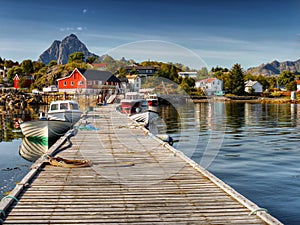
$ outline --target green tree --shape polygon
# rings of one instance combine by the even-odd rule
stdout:
[[[230,79],[228,85],[228,91],[233,94],[238,95],[243,95],[244,93],[245,86],[244,79],[244,73],[240,64],[235,64],[232,68],[229,74],[230,74]]]
[[[33,62],[32,61],[28,59],[29,60],[26,60],[22,61],[21,65],[20,66],[22,69],[23,73],[28,75],[34,72]]]
[[[292,81],[293,83],[295,80],[295,74],[293,72],[287,71],[283,71],[279,76],[278,80],[278,84],[280,85],[284,85],[287,90],[290,90],[288,89],[293,87]]]
[[[269,86],[267,87],[268,89],[275,88],[277,84],[277,78],[274,76],[269,76],[271,77],[267,77],[265,78],[268,83]]]
[[[86,59],[86,63],[90,63],[91,64],[95,62],[98,58],[99,57],[94,56],[90,56]]]
[[[296,91],[297,89],[297,85],[296,81],[292,81],[288,83],[285,85],[285,86],[288,91]]]
[[[83,52],[75,52],[71,54],[70,54],[68,59],[68,63],[77,62],[84,62],[84,60],[85,56]]]
[[[7,68],[12,68],[12,67],[14,63],[12,60],[5,60],[4,62],[4,66]]]

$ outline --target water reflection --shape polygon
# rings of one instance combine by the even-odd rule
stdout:
[[[55,140],[49,140],[48,142],[47,138],[43,137],[25,137],[22,139],[22,143],[19,148],[19,152],[20,156],[28,161],[33,162],[34,162],[44,154],[48,151],[48,149],[57,141]]]
[[[25,120],[30,120],[36,116],[37,118],[39,109],[38,107],[28,107],[24,109],[14,109],[12,110],[7,108],[3,106],[0,106],[0,142],[10,142],[15,139],[18,139],[22,137],[22,135],[18,122],[20,120],[27,121]]]
[[[266,104],[244,103],[220,103],[210,102],[195,104],[195,110],[193,114],[187,113],[181,113],[181,116],[185,116],[188,118],[175,118],[175,122],[169,121],[167,122],[172,125],[172,136],[181,135],[180,144],[175,142],[174,147],[184,152],[191,148],[191,137],[198,134],[199,138],[196,150],[191,157],[196,162],[203,166],[208,165],[207,169],[261,207],[267,208],[270,213],[286,224],[300,224],[300,217],[298,212],[300,207],[300,199],[298,198],[299,176],[299,163],[300,157],[297,143],[300,141],[300,105],[290,104]],[[216,134],[221,136],[223,130],[223,137],[222,144],[218,146],[214,145],[218,139]],[[196,133],[189,125],[193,123],[198,128]],[[184,111],[186,107],[182,106],[183,109],[175,109],[179,112]],[[285,207],[288,198],[288,211]]]

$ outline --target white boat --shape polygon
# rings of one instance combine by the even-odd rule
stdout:
[[[79,120],[82,114],[82,112],[79,107],[79,105],[76,101],[70,100],[63,100],[61,101],[54,101],[50,103],[50,107],[48,113],[48,120],[57,120],[66,121],[70,122],[74,124]]]
[[[128,92],[125,94],[125,98],[120,101],[120,110],[122,113],[126,113],[131,115],[137,113],[144,112],[148,110],[148,103],[143,97],[140,93],[136,92]]]
[[[149,111],[141,113],[135,114],[130,116],[130,118],[136,121],[136,122],[143,123],[147,124],[155,122],[159,117],[158,113],[153,111],[150,111],[149,109]]]
[[[73,125],[74,124],[68,121],[56,120],[36,120],[34,121],[28,121],[20,123],[20,127],[22,132],[25,137],[35,137],[44,138],[48,140],[50,139],[54,139],[64,135],[67,131],[71,129]]]

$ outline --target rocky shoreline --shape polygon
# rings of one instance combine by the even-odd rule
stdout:
[[[37,105],[44,104],[42,96],[43,95],[37,94],[26,93],[15,89],[1,89],[0,92],[0,106],[1,106],[7,109],[25,109],[27,106],[32,105]]]

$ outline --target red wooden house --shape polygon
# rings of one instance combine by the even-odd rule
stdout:
[[[24,84],[23,82],[22,88],[29,88],[30,86],[34,81],[34,80],[33,76],[29,75],[20,76],[20,77],[16,74],[13,80],[14,82],[14,88],[18,89],[21,88],[20,83],[20,79],[23,78],[25,79]]]
[[[76,68],[69,76],[62,78],[61,78],[57,80],[58,90],[64,92],[94,93],[98,93],[101,89],[106,88],[119,88],[121,82],[116,76],[111,73],[107,71],[95,70],[88,70],[78,69]]]

